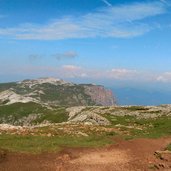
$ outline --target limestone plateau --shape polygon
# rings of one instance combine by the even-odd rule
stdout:
[[[34,102],[36,103],[49,105],[49,104],[53,105],[74,106],[92,106],[96,105],[103,106],[111,106],[116,105],[116,100],[113,96],[112,91],[104,88],[103,86],[90,84],[76,84],[53,78],[42,78],[38,79],[30,80],[25,80],[20,82],[2,83],[0,85],[0,104],[2,105],[6,105],[20,102],[23,103]]]

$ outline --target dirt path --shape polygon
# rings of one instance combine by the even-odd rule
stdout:
[[[0,160],[0,171],[62,171],[137,171],[160,170],[166,170],[171,171],[171,154],[164,154],[164,157],[154,155],[156,151],[160,150],[164,150],[167,144],[171,143],[171,136],[170,138],[150,139],[140,139],[125,141],[118,139],[114,141],[118,142],[114,145],[106,147],[100,148],[67,148],[59,153],[55,154],[44,154],[36,155],[7,153],[3,160]]]

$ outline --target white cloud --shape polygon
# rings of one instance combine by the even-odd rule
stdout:
[[[85,68],[79,67],[81,66],[71,65],[64,65],[60,68],[59,69],[60,71],[65,78],[85,78],[89,76],[87,75],[89,71],[84,69]]]
[[[70,65],[65,65],[61,67],[66,71],[70,71],[68,72],[73,71],[78,71],[82,68],[80,66]]]
[[[61,70],[65,76],[66,77],[75,77],[80,78],[84,77],[94,79],[109,79],[116,80],[114,79],[121,80],[125,80],[136,79],[137,75],[140,74],[140,73],[135,70],[124,69],[113,69],[109,71],[107,70],[93,69],[83,68],[79,66],[71,65],[65,65],[63,66],[62,66]]]
[[[0,68],[4,71],[3,72],[10,74],[19,74],[21,73],[27,75],[39,75],[40,77],[51,76],[55,76],[61,78],[86,78],[104,80],[102,79],[115,80],[132,80],[136,79],[138,74],[140,74],[139,72],[135,70],[124,69],[113,69],[109,71],[109,70],[96,69],[84,68],[80,66],[76,65],[64,65],[59,67],[37,66],[28,66],[14,67],[8,68],[8,70],[5,68]]]
[[[136,76],[138,72],[136,70],[124,69],[111,69],[113,70],[109,71],[109,76],[107,76],[115,79],[128,79],[132,78]]]
[[[132,37],[136,36],[141,35],[151,30],[153,26],[149,26],[148,24],[143,24],[142,20],[148,17],[151,17],[162,14],[166,12],[166,5],[160,2],[155,1],[150,3],[138,3],[127,5],[113,6],[101,9],[93,13],[89,13],[85,15],[79,16],[69,16],[57,19],[52,22],[45,25],[27,24],[23,24],[17,27],[13,28],[0,28],[0,37],[4,36],[9,38],[18,39],[46,40],[54,40],[76,38],[83,38],[106,37],[119,37],[123,38]]]
[[[136,70],[122,69],[112,69],[111,72],[114,73],[122,75],[133,73],[136,73]]]
[[[171,72],[167,72],[163,73],[161,75],[157,76],[156,80],[160,82],[171,82]]]
[[[171,72],[166,72],[160,73],[148,71],[143,71],[131,69],[121,68],[114,68],[110,70],[100,69],[94,69],[86,68],[76,65],[65,65],[57,67],[45,66],[32,66],[34,65],[23,66],[17,67],[19,66],[10,66],[10,68],[2,65],[0,68],[0,74],[2,73],[3,74],[4,73],[8,75],[20,75],[40,77],[52,76],[62,78],[60,79],[75,78],[79,79],[85,78],[83,79],[100,80],[117,81],[117,80],[122,81],[144,82],[153,83],[159,82],[164,83],[171,83]]]

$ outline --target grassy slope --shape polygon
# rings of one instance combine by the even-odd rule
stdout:
[[[66,85],[55,85],[47,83],[42,84],[38,85],[35,85],[30,88],[29,86],[21,84],[11,83],[2,83],[4,84],[0,84],[0,92],[5,91],[3,90],[8,90],[9,88],[13,88],[13,91],[18,94],[23,95],[27,94],[32,93],[35,91],[43,90],[44,94],[31,95],[31,97],[35,98],[39,98],[44,102],[48,102],[53,103],[59,105],[75,106],[84,105],[95,105],[95,102],[93,102],[90,96],[85,93],[85,89],[83,85],[74,85],[70,86]]]
[[[31,102],[27,103],[17,103],[9,105],[0,106],[0,118],[4,118],[8,121],[7,122],[11,123],[11,124],[15,122],[23,117],[25,117],[31,114],[38,114],[40,115],[37,119],[32,122],[34,123],[40,123],[44,121],[45,120],[47,120],[53,123],[57,123],[67,121],[68,117],[68,116],[67,112],[66,112],[64,107],[56,107],[52,110],[45,107],[43,107],[39,104],[33,103],[34,102]],[[9,120],[10,116],[12,116],[12,120]]]
[[[116,119],[114,124],[108,129],[116,127],[114,125],[119,123],[126,126],[131,125],[136,125],[135,127],[139,126],[144,129],[140,130],[135,128],[128,128],[124,127],[119,129],[121,133],[117,134],[114,132],[104,132],[100,134],[96,132],[96,128],[88,137],[82,136],[73,136],[65,134],[62,135],[62,134],[49,137],[47,136],[37,136],[39,135],[32,136],[10,135],[4,134],[0,135],[0,147],[6,149],[13,151],[15,151],[37,153],[44,151],[56,151],[61,150],[62,146],[75,147],[93,147],[102,146],[106,144],[109,144],[114,143],[112,140],[116,135],[126,139],[139,138],[158,138],[164,136],[170,136],[171,134],[171,118],[166,118],[164,117],[153,120],[138,120],[138,122],[135,118],[123,117],[117,117],[117,122]],[[171,145],[169,145],[167,149],[171,150]],[[51,131],[45,128],[47,132],[47,133]],[[40,128],[41,132],[44,128]],[[78,131],[80,130],[78,127]],[[80,131],[84,132],[83,130]]]
[[[146,138],[158,138],[164,136],[171,136],[171,117],[166,116],[162,116],[157,118],[151,119],[138,119],[133,116],[114,116],[106,113],[105,117],[113,124],[105,128],[110,129],[115,129],[120,132],[116,134],[114,131],[101,133],[101,134],[97,131],[98,127],[93,130],[95,131],[88,130],[92,133],[87,137],[83,136],[72,136],[68,134],[62,133],[58,134],[58,129],[55,129],[56,133],[55,136],[48,137],[46,136],[41,136],[37,135],[33,136],[10,135],[4,134],[0,135],[0,147],[3,148],[14,151],[30,152],[53,151],[60,150],[62,146],[69,146],[74,147],[72,146],[85,147],[94,147],[112,143],[112,137],[116,136],[120,136],[126,139],[139,138],[141,137]],[[37,104],[30,103],[25,105],[27,106],[21,108],[20,104],[16,104],[10,108],[2,106],[0,108],[0,114],[6,112],[5,114],[9,114],[9,113],[14,111],[14,109],[18,111],[19,116],[26,115],[31,112],[28,110],[34,111],[39,113],[43,111],[45,115],[37,122],[41,122],[45,119],[50,120],[55,122],[67,119],[67,115],[66,115],[64,107],[59,107],[52,111],[41,107]],[[50,128],[40,128],[40,131],[50,132]],[[87,133],[83,128],[79,127],[75,130]],[[171,145],[169,145],[167,149],[171,150]],[[134,107],[129,110],[135,110],[135,106]],[[66,126],[62,126],[62,128],[66,128]],[[136,110],[143,110],[138,108]]]
[[[85,95],[85,90],[83,86],[81,85],[75,85],[71,86],[65,85],[55,85],[47,83],[42,84],[38,85],[35,85],[30,88],[30,87],[25,85],[24,88],[22,84],[10,83],[6,83],[4,84],[0,84],[0,92],[8,89],[12,87],[15,93],[22,95],[23,95],[37,91],[41,90],[46,94],[33,95],[31,96],[35,98],[40,97],[40,99],[44,102],[55,102],[55,104],[62,105],[74,106],[85,105],[93,105],[96,104],[92,101],[90,96],[86,94]]]
[[[38,153],[48,151],[58,151],[62,149],[64,147],[94,147],[103,146],[103,145],[112,143],[112,141],[106,136],[107,137],[99,136],[77,137],[65,136],[46,137],[40,136],[27,136],[11,135],[4,134],[0,135],[0,145],[1,149],[5,149],[16,152],[21,152]]]
[[[17,84],[14,82],[10,82],[12,83],[0,83],[0,92],[7,90],[9,90],[7,89],[14,87],[12,88],[16,87]]]
[[[137,137],[154,138],[158,138],[162,136],[167,136],[171,135],[171,117],[166,116],[162,116],[157,118],[145,119],[138,119],[134,116],[120,116],[106,115],[106,117],[112,124],[112,126],[118,125],[119,124],[123,126],[122,129],[129,132],[128,135],[129,133],[128,137],[133,138]],[[133,128],[129,128],[130,125]],[[137,129],[138,128],[140,129]]]
[[[45,83],[47,84],[43,84],[38,88],[41,88],[45,94],[42,94],[40,97],[42,101],[55,101],[55,104],[62,105],[74,106],[85,105],[94,105],[95,103],[91,100],[90,96],[89,96],[86,94],[85,93],[84,87],[79,85],[68,86],[62,85],[54,86],[56,85],[49,84]]]

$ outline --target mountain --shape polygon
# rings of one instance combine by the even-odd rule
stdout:
[[[40,104],[48,105],[69,106],[88,106],[99,105],[108,106],[115,105],[116,101],[114,97],[113,96],[112,91],[106,89],[102,86],[90,84],[76,84],[53,78],[39,78],[41,79],[29,80],[25,80],[20,82],[2,83],[0,85],[0,104],[6,104],[23,103],[34,102]]]
[[[26,80],[19,82],[4,83],[0,84],[0,124],[24,125],[26,126],[44,124],[54,123],[69,122],[70,120],[74,122],[90,122],[96,124],[109,124],[108,120],[94,113],[84,111],[83,114],[79,115],[82,109],[85,110],[89,105],[90,107],[95,106],[112,106],[116,104],[116,100],[113,96],[112,91],[106,89],[102,86],[90,84],[76,84],[53,78],[39,78],[41,79],[30,80]]]
[[[102,86],[90,84],[76,84],[57,79],[51,78],[39,78],[41,79],[30,80],[26,80],[19,82],[6,83],[0,84],[0,124],[8,124],[18,126],[35,126],[37,127],[42,126],[46,126],[56,124],[72,124],[101,125],[107,125],[116,124],[118,120],[122,123],[123,119],[122,117],[126,117],[129,124],[129,119],[136,117],[139,119],[143,119],[161,117],[170,117],[171,113],[171,105],[153,106],[116,106],[116,101],[112,94],[111,90],[106,89]],[[138,122],[135,119],[134,123]]]

